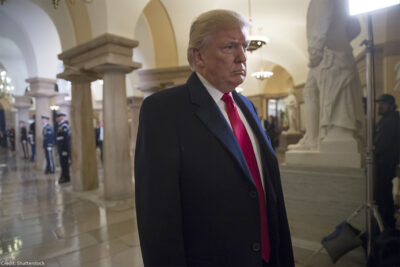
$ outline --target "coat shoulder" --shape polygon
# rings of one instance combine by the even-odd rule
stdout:
[[[153,94],[145,99],[144,101],[161,101],[159,100],[166,101],[170,101],[175,99],[178,97],[182,97],[187,92],[187,88],[186,84],[182,85],[181,85],[163,90]]]
[[[166,89],[156,93],[144,99],[142,106],[142,109],[150,106],[155,107],[159,109],[166,110],[170,111],[175,110],[184,103],[186,103],[184,99],[188,99],[188,91],[186,85],[182,85]]]

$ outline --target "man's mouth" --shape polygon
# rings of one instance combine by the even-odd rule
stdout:
[[[235,74],[242,75],[246,75],[246,70],[239,70],[232,72]]]

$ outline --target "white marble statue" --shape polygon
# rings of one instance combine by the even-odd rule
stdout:
[[[291,88],[290,87],[288,96],[284,99],[286,106],[288,117],[288,123],[289,127],[287,131],[283,132],[283,134],[288,134],[299,133],[299,118],[298,120],[299,112],[298,113],[299,108],[298,101],[293,88]]]
[[[400,92],[400,61],[398,62],[397,62],[395,66],[396,76],[396,84],[394,90],[395,91]]]
[[[361,134],[362,124],[362,90],[350,42],[360,33],[360,25],[357,19],[348,15],[347,6],[347,0],[311,0],[308,8],[307,19],[307,34],[309,58],[309,72],[303,93],[305,105],[305,115],[306,131],[305,135],[298,144],[289,146],[289,150],[318,150],[323,142],[331,143],[336,140],[353,140]]]

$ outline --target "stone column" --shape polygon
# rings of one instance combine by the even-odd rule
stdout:
[[[123,199],[132,197],[133,190],[130,153],[129,148],[128,128],[126,98],[125,79],[126,73],[138,68],[142,65],[132,61],[133,52],[133,48],[137,46],[139,42],[110,34],[105,34],[86,43],[82,44],[62,53],[59,58],[64,61],[64,65],[68,66],[72,69],[91,73],[99,73],[103,75],[103,119],[104,123],[103,127],[104,131],[103,152],[103,172],[104,194],[105,198],[109,200]]]
[[[97,67],[96,70],[103,73],[103,127],[104,131],[103,152],[103,173],[104,193],[106,199],[123,199],[132,197],[133,189],[130,150],[129,127],[127,114],[125,74],[133,70],[132,66],[118,65],[114,64]]]
[[[30,84],[30,91],[26,95],[33,97],[35,97],[36,102],[35,123],[35,133],[36,155],[36,168],[40,170],[44,169],[45,160],[45,156],[42,148],[43,142],[43,137],[42,132],[43,126],[41,122],[41,115],[47,116],[51,118],[50,103],[50,97],[55,96],[54,86],[57,80],[44,78],[35,77],[33,78],[26,79],[26,82]],[[52,121],[50,119],[50,124]]]
[[[95,140],[93,124],[93,112],[91,94],[90,83],[99,78],[96,75],[73,70],[67,70],[57,76],[60,78],[71,81],[72,86],[71,89],[72,96],[70,117],[71,143],[71,177],[73,188],[74,190],[79,191],[92,190],[98,188],[98,178],[96,157],[95,144]]]
[[[22,151],[21,148],[22,150],[20,139],[20,127],[19,123],[20,121],[24,121],[28,132],[29,130],[29,122],[28,124],[29,116],[29,109],[31,106],[31,97],[27,96],[18,96],[14,95],[14,102],[13,107],[17,110],[16,115],[15,123],[16,139],[16,148],[18,152]]]
[[[131,136],[130,141],[131,153],[132,159],[134,159],[136,144],[137,133],[138,131],[139,119],[140,109],[143,101],[143,97],[133,97],[130,105],[129,106],[131,110],[131,115],[132,113],[130,128],[131,126]],[[134,168],[134,160],[132,160],[132,168]]]

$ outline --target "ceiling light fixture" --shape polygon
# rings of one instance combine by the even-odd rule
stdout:
[[[262,48],[260,50],[260,71],[252,73],[251,76],[257,79],[258,80],[262,81],[271,77],[272,75],[273,77],[273,72],[269,71],[264,71],[263,65],[263,61]]]
[[[255,50],[256,50],[269,42],[269,39],[266,37],[259,35],[253,35],[252,28],[252,26],[251,26],[249,30],[249,40],[250,42],[248,47],[247,50],[251,52]],[[248,3],[249,20],[252,25],[251,9],[251,0],[249,0]],[[261,29],[261,27],[257,29],[261,32],[262,27]]]
[[[12,84],[12,82],[11,78],[7,76],[7,72],[4,70],[0,70],[0,98],[5,97],[11,97],[12,90],[13,92],[15,88],[14,87]]]

